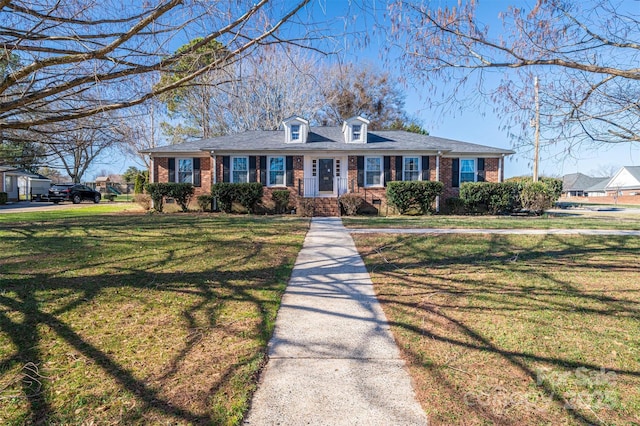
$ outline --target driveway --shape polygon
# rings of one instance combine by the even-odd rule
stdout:
[[[56,205],[51,202],[36,202],[22,201],[20,202],[14,202],[0,206],[0,214],[7,213],[15,213],[32,212],[74,209],[87,207],[96,205],[92,202],[85,202],[78,204],[74,204],[70,202],[62,203]]]

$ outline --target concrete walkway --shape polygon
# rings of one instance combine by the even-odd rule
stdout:
[[[621,230],[599,229],[476,229],[454,228],[352,228],[347,231],[352,234],[370,233],[393,234],[498,234],[507,235],[511,234],[518,235],[583,235],[606,236],[640,236],[640,230]]]
[[[243,424],[250,425],[427,425],[427,417],[416,400],[409,377],[382,310],[374,294],[371,280],[348,232],[343,226],[339,218],[314,218],[296,263],[276,320],[274,335],[269,344],[269,360],[263,373],[249,413]]]

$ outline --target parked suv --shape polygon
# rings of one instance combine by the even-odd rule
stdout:
[[[71,201],[75,204],[77,204],[84,200],[89,200],[95,203],[99,203],[101,199],[101,193],[81,184],[54,184],[49,190],[49,200],[56,204],[62,201]]]

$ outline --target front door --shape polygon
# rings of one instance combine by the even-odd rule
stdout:
[[[319,192],[333,192],[334,187],[333,182],[333,175],[334,177],[333,168],[333,159],[318,159],[319,177]]]

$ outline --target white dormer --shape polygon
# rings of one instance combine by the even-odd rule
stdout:
[[[294,116],[284,120],[283,125],[285,132],[285,143],[306,143],[309,131],[309,122],[301,117]]]
[[[346,143],[367,143],[367,133],[368,125],[370,121],[360,116],[356,116],[349,119],[344,122],[342,129]]]

